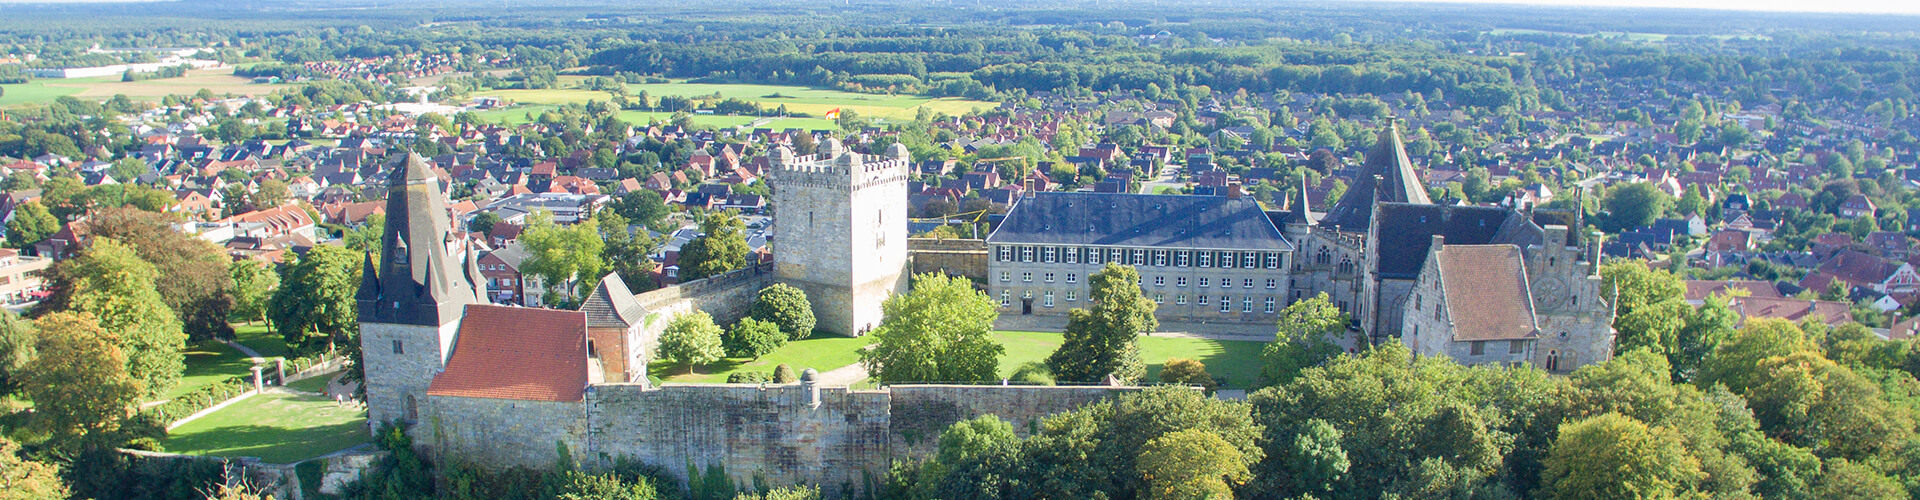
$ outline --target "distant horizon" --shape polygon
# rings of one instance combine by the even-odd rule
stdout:
[[[1876,0],[1830,0],[1815,2],[1800,0],[1348,0],[1361,2],[1382,3],[1477,4],[1499,4],[1559,7],[1630,8],[1660,8],[1795,13],[1871,14],[1891,14],[1920,15],[1920,1]]]

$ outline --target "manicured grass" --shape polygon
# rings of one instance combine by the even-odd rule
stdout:
[[[1195,359],[1203,363],[1211,374],[1228,378],[1228,387],[1241,388],[1249,386],[1260,373],[1260,354],[1265,342],[1235,341],[1185,338],[1141,337],[1139,341],[1142,359],[1147,365],[1147,383],[1158,381],[1158,372],[1169,358]],[[1009,377],[1021,364],[1043,361],[1064,342],[1061,333],[1001,331],[994,335],[1008,351],[1000,359],[1000,374]]]
[[[724,383],[729,374],[738,371],[755,371],[770,374],[777,365],[788,364],[797,374],[808,367],[823,372],[859,362],[859,350],[869,343],[867,339],[843,337],[828,333],[818,332],[809,338],[790,342],[785,346],[757,360],[750,360],[742,358],[728,358],[712,364],[698,367],[694,374],[689,375],[684,364],[654,363],[649,366],[649,375],[656,380],[669,382]]]
[[[327,388],[329,381],[341,372],[331,372],[313,377],[302,379],[286,384],[285,387],[292,390],[314,393],[324,393]]]
[[[170,399],[233,376],[250,375],[253,364],[249,358],[237,350],[223,343],[211,340],[190,343],[185,350],[185,369],[179,383],[172,389],[161,395],[159,399]]]
[[[368,442],[370,437],[364,425],[366,412],[357,408],[340,406],[325,397],[272,393],[255,396],[188,423],[176,429],[160,443],[167,452],[230,457],[241,456],[258,457],[270,463],[289,463],[315,457]]]
[[[265,322],[253,324],[233,324],[236,334],[236,342],[247,346],[267,358],[288,356],[288,350],[284,338],[269,328]]]

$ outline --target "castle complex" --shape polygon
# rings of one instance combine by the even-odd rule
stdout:
[[[882,155],[861,155],[828,138],[815,155],[799,156],[781,146],[771,153],[775,219],[774,262],[636,295],[615,275],[606,276],[577,312],[487,305],[475,248],[452,233],[444,191],[421,157],[411,155],[390,177],[381,259],[366,258],[358,300],[370,422],[405,421],[423,449],[494,467],[550,465],[561,448],[590,468],[628,457],[680,472],[682,465],[724,464],[737,481],[760,476],[775,484],[858,485],[884,475],[892,460],[924,455],[945,425],[989,412],[1023,425],[1128,388],[896,385],[871,391],[822,386],[809,369],[798,384],[650,385],[645,374],[661,332],[675,315],[699,310],[724,323],[742,318],[759,290],[777,282],[805,290],[822,330],[858,336],[880,325],[883,299],[906,290],[910,266],[907,237],[908,152],[896,143]],[[1281,308],[1322,292],[1355,319],[1351,329],[1376,341],[1401,338],[1422,354],[1451,356],[1465,363],[1530,363],[1561,372],[1611,357],[1613,309],[1598,289],[1596,238],[1579,241],[1577,216],[1525,209],[1434,205],[1421,189],[1394,128],[1388,128],[1344,196],[1323,216],[1297,201],[1289,210],[1268,211],[1236,190],[1223,197],[1039,192],[1019,199],[986,242],[986,286],[1005,314],[1059,315],[1084,303],[1087,276],[1106,263],[1136,265],[1163,321],[1272,324]]]

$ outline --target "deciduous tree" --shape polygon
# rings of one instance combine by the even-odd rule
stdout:
[[[804,339],[810,336],[816,324],[816,320],[805,292],[790,285],[779,283],[760,290],[747,315],[753,318],[774,323],[792,340]]]
[[[129,358],[120,345],[123,341],[103,327],[91,313],[55,312],[36,320],[38,358],[26,374],[25,392],[35,404],[35,417],[37,425],[63,438],[82,438],[113,430],[129,415],[133,405],[143,392],[142,381],[128,370]]]
[[[45,207],[36,200],[26,202],[15,208],[13,219],[6,223],[8,247],[21,249],[28,248],[52,235],[60,230],[60,223]]]
[[[232,262],[229,267],[230,278],[233,284],[229,290],[234,302],[233,316],[249,323],[266,317],[269,302],[274,290],[279,284],[279,276],[274,270],[258,261],[244,259]]]
[[[1089,276],[1091,309],[1074,309],[1070,312],[1062,346],[1047,358],[1046,362],[1058,381],[1089,383],[1102,382],[1109,374],[1124,382],[1137,381],[1145,372],[1138,353],[1137,336],[1159,327],[1154,315],[1155,305],[1144,297],[1139,286],[1139,275],[1132,267],[1109,263],[1102,271]]]
[[[1287,306],[1281,313],[1275,339],[1263,348],[1262,356],[1261,385],[1274,385],[1288,383],[1303,369],[1320,363],[1340,353],[1341,349],[1329,337],[1343,331],[1349,321],[1349,316],[1332,304],[1327,294],[1323,292],[1313,297],[1297,301]]]
[[[1688,454],[1682,445],[1680,436],[1669,429],[1649,426],[1629,417],[1609,413],[1563,426],[1547,460],[1538,495],[1549,499],[1625,498],[1674,498],[1690,492],[1705,477],[1698,460]]]
[[[784,345],[787,339],[785,334],[775,324],[750,318],[741,319],[729,329],[723,339],[723,344],[728,357],[758,359]]]
[[[126,370],[138,381],[148,396],[158,395],[172,388],[184,369],[183,347],[187,338],[178,319],[162,298],[155,281],[159,274],[152,265],[137,256],[133,248],[107,237],[95,237],[78,257],[62,262],[60,273],[71,287],[68,304],[72,311],[92,314],[101,327],[112,333],[127,360]]]
[[[744,225],[731,210],[709,214],[701,224],[703,234],[686,243],[681,249],[679,278],[682,282],[700,279],[744,268],[748,265],[747,256],[750,250],[745,240]]]
[[[297,351],[310,351],[357,343],[358,328],[356,295],[366,257],[345,248],[328,245],[318,245],[305,254],[290,259],[281,269],[280,286],[274,291],[268,304],[267,314],[276,331]]]
[[[1240,452],[1219,436],[1203,430],[1182,430],[1168,433],[1147,442],[1141,450],[1136,462],[1137,469],[1147,484],[1146,499],[1232,499],[1234,488],[1248,481],[1251,475]]]
[[[596,220],[589,219],[564,227],[553,224],[550,214],[540,211],[531,217],[520,238],[520,242],[528,255],[522,266],[522,271],[542,278],[549,295],[565,291],[569,299],[587,297],[597,285],[605,265],[603,258],[605,243]]]
[[[997,379],[998,359],[1006,350],[991,337],[992,322],[997,316],[993,299],[974,289],[970,280],[936,273],[915,276],[913,289],[907,294],[890,296],[883,304],[884,320],[870,335],[873,345],[861,353],[862,361],[875,378],[885,382],[942,381],[985,381]]]
[[[721,338],[721,329],[714,322],[709,314],[703,311],[696,311],[675,316],[659,337],[658,355],[662,360],[686,365],[689,374],[693,373],[694,366],[718,361],[724,353]]]

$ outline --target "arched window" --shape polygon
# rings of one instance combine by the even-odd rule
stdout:
[[[418,421],[416,397],[412,395],[408,395],[405,401],[404,414],[405,412],[405,420],[410,421]]]
[[[1331,263],[1331,253],[1329,249],[1323,246],[1320,250],[1316,258],[1316,262],[1323,265]]]
[[[1560,356],[1558,350],[1550,350],[1547,357],[1545,369],[1550,372],[1558,371],[1559,360]]]

